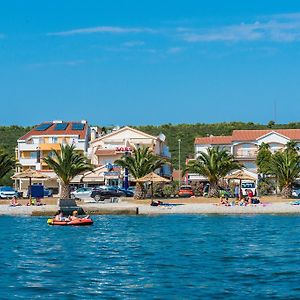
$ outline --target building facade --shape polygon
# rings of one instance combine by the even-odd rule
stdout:
[[[122,185],[124,178],[124,171],[113,163],[120,158],[126,153],[130,155],[133,149],[141,147],[149,147],[156,154],[163,157],[170,158],[170,154],[163,133],[156,137],[130,127],[118,128],[107,134],[103,132],[101,128],[97,127],[90,127],[86,121],[74,122],[52,121],[54,122],[46,122],[38,125],[22,137],[18,139],[18,145],[16,150],[16,154],[19,165],[17,172],[23,171],[29,168],[41,172],[47,176],[48,180],[33,180],[33,183],[41,183],[45,186],[51,188],[57,193],[59,186],[58,180],[56,174],[48,168],[43,158],[52,155],[53,150],[60,151],[61,145],[75,145],[75,150],[80,152],[88,157],[95,168],[92,172],[88,172],[77,176],[72,180],[71,184],[76,185],[86,185],[90,186],[101,185]],[[15,182],[16,188],[24,192],[28,189],[29,179],[22,179]],[[167,165],[160,169],[160,175],[167,177],[171,177],[171,168]]]
[[[47,186],[56,189],[58,186],[57,178],[53,171],[49,170],[46,163],[43,160],[44,157],[51,156],[53,150],[61,151],[60,150],[61,145],[74,145],[76,150],[84,154],[87,154],[88,146],[90,137],[90,133],[88,124],[86,121],[74,122],[52,121],[54,122],[48,122],[42,123],[36,126],[25,135],[18,139],[16,153],[17,158],[19,165],[17,172],[28,169],[33,169],[45,173],[50,179],[44,182],[43,183]],[[28,185],[28,180],[23,179],[16,183],[18,190],[26,190]]]
[[[207,152],[207,149],[211,147],[218,146],[226,150],[234,156],[235,160],[241,163],[245,168],[245,170],[257,176],[256,156],[258,152],[259,146],[263,143],[269,144],[271,152],[275,152],[283,149],[288,142],[292,140],[296,142],[298,147],[300,147],[300,129],[279,129],[273,130],[234,130],[231,136],[219,136],[199,137],[195,139],[195,159],[199,156],[199,152]],[[196,174],[189,174],[189,180],[202,180],[205,179]]]
[[[101,136],[91,141],[88,156],[94,166],[101,167],[106,166],[103,177],[106,183],[115,185],[122,180],[123,176],[122,170],[115,166],[114,162],[125,154],[130,155],[133,150],[142,147],[149,147],[155,154],[163,157],[170,158],[169,148],[166,144],[166,139],[164,135],[154,136],[148,134],[133,128],[127,126],[112,131],[112,132]],[[161,169],[160,175],[167,177],[171,176],[171,169],[167,166]]]

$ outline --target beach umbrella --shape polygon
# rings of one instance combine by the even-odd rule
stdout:
[[[50,177],[46,175],[39,172],[35,170],[29,169],[26,170],[18,173],[17,173],[10,178],[15,179],[29,179],[29,184],[30,190],[29,195],[31,201],[31,191],[32,179],[47,179]]]
[[[239,198],[241,199],[242,196],[241,187],[242,180],[256,181],[256,178],[248,174],[243,170],[241,170],[233,174],[225,176],[225,179],[231,180],[229,179],[239,180]]]
[[[162,183],[162,182],[166,183],[170,182],[170,180],[160,176],[153,172],[152,172],[142,177],[135,180],[138,182],[151,182],[151,196],[153,199],[153,183]]]

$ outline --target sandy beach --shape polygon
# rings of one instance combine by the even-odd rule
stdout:
[[[135,200],[127,198],[122,200],[118,203],[110,203],[106,204],[100,203],[85,203],[81,201],[78,201],[78,205],[82,207],[86,213],[91,215],[102,214],[147,215],[170,214],[300,214],[300,205],[290,205],[291,200],[284,201],[280,198],[274,197],[266,197],[262,199],[264,204],[250,205],[245,207],[241,206],[231,206],[229,207],[216,205],[218,199],[199,198],[179,199],[165,199],[164,202],[169,204],[165,206],[158,206],[156,207],[150,206],[150,200]],[[44,201],[45,205],[39,206],[26,206],[26,200],[21,200],[22,206],[14,207],[9,206],[9,201],[0,205],[0,215],[30,215],[34,216],[43,215],[52,215],[57,211],[56,198],[51,198]]]

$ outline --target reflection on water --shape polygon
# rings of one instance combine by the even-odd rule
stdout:
[[[45,218],[28,218],[0,217],[1,246],[0,259],[1,272],[0,299],[68,299],[113,298],[144,299],[229,298],[237,299],[242,298],[300,298],[300,228],[298,216],[218,216],[173,215],[152,217],[130,216],[94,216],[94,225],[90,227],[49,227]]]

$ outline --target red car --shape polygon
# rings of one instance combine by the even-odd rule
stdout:
[[[191,186],[189,185],[182,185],[179,190],[178,192],[178,196],[181,197],[189,197],[194,196],[194,193]]]

